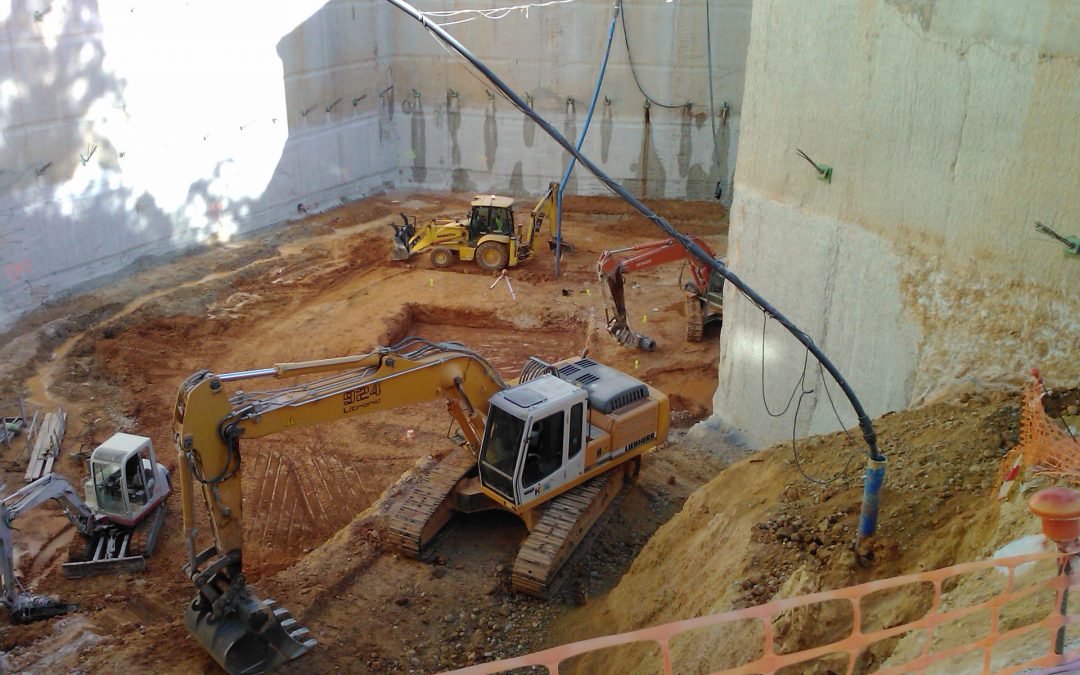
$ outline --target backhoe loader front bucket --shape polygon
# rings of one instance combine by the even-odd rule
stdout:
[[[391,260],[398,261],[406,260],[410,257],[410,253],[404,244],[395,236],[392,241]]]
[[[205,599],[200,595],[188,607],[185,613],[185,623],[189,631],[226,671],[232,675],[264,673],[304,654],[316,645],[316,640],[310,637],[308,629],[299,626],[287,609],[277,606],[273,600],[260,600],[246,587],[217,615],[210,606],[204,605]]]
[[[391,259],[397,261],[407,260],[410,256],[410,252],[408,242],[413,238],[416,233],[415,219],[411,222],[407,215],[402,212],[401,217],[403,222],[400,226],[394,223],[390,224],[394,231],[392,242]]]

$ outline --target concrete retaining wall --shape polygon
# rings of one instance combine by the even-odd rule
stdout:
[[[923,401],[953,384],[984,380],[1020,381],[1037,364],[1052,383],[1075,383],[1078,377],[1080,258],[1064,256],[1064,248],[1033,232],[1036,219],[1070,235],[1080,232],[1080,9],[1048,0],[1017,4],[1006,0],[833,1],[808,4],[779,0],[758,0],[754,5],[730,242],[732,268],[804,328],[844,371],[872,416]],[[791,438],[791,419],[772,420],[761,403],[761,313],[728,292],[715,423],[728,423],[759,444]],[[765,386],[772,408],[782,407],[802,371],[804,349],[772,323],[765,344]],[[797,433],[801,435],[838,428],[814,368],[809,374]],[[832,184],[823,183],[796,153],[796,147],[834,169]],[[833,387],[833,396],[847,425],[855,420]]]
[[[271,7],[254,1],[129,4],[76,0],[41,3],[13,0],[0,9],[0,330],[23,311],[88,281],[122,270],[140,257],[174,252],[300,216],[298,206],[320,210],[349,199],[392,188],[458,189],[535,195],[567,165],[561,150],[501,99],[489,100],[485,88],[414,22],[382,0],[304,0]],[[652,108],[648,134],[643,131],[643,100],[631,77],[620,30],[617,35],[604,91],[612,101],[598,110],[586,148],[604,167],[648,196],[711,198],[716,182],[730,182],[737,137],[750,0],[712,0],[716,107],[727,101],[729,113],[718,124],[717,161],[709,117],[704,0],[681,0],[677,3],[630,0],[627,4],[631,42],[642,83],[661,101],[693,102],[689,111]],[[460,24],[450,29],[570,136],[583,124],[613,7],[581,0]],[[577,176],[569,185],[570,192],[596,192],[596,181]],[[421,9],[472,8],[467,0],[450,3],[429,0]]]

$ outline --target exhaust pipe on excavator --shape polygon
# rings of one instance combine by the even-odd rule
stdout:
[[[308,629],[299,626],[287,609],[277,606],[273,600],[261,600],[251,592],[251,588],[241,585],[235,593],[231,587],[216,603],[210,602],[201,592],[189,605],[185,613],[185,626],[205,650],[210,653],[221,667],[232,675],[251,675],[267,672],[306,653],[316,645],[316,640],[310,637]]]

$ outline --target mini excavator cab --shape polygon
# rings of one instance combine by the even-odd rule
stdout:
[[[90,459],[90,475],[84,483],[84,491],[87,504],[95,511],[120,524],[133,524],[150,508],[157,505],[158,498],[168,487],[163,483],[150,439],[128,434],[118,433],[96,448]]]
[[[545,375],[495,394],[489,401],[490,407],[480,454],[479,471],[482,484],[516,506],[521,506],[581,475],[583,471],[583,449],[586,437],[587,395],[584,390],[552,375]]]

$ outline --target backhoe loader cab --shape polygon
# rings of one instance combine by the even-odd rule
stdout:
[[[95,449],[89,461],[90,468],[89,477],[83,482],[87,505],[96,512],[118,524],[128,526],[134,525],[146,513],[157,506],[169,493],[168,471],[157,462],[150,439],[145,437],[122,433],[117,433]]]
[[[480,475],[482,484],[519,508],[567,482],[580,476],[582,472],[582,451],[585,434],[587,396],[585,391],[550,374],[495,394],[489,401],[490,407],[487,427],[480,454]]]
[[[468,242],[475,243],[485,235],[500,235],[509,237],[515,233],[513,211],[513,202],[511,198],[493,195],[478,195],[472,200],[468,228]]]

